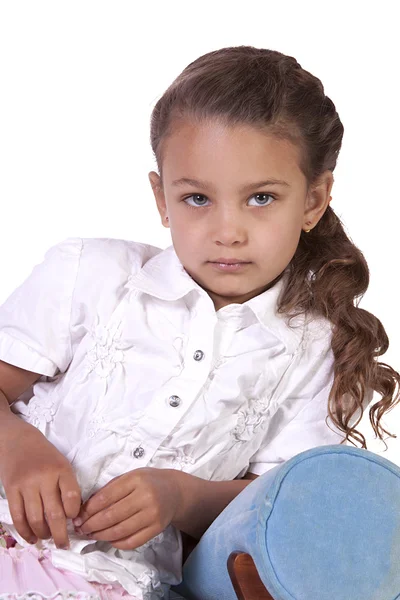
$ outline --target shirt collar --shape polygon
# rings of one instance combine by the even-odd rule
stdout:
[[[205,290],[187,273],[179,259],[172,245],[151,257],[143,266],[141,270],[129,277],[129,288],[148,294],[167,301],[173,301],[183,297],[194,290],[208,299],[214,313],[212,301]],[[216,313],[218,318],[224,320],[241,320],[250,325],[249,314],[253,314],[263,326],[276,332],[281,331],[280,337],[285,338],[286,346],[297,346],[301,338],[301,332],[291,332],[286,323],[285,316],[277,313],[277,305],[280,294],[285,286],[288,276],[287,270],[281,278],[273,287],[241,304],[233,304],[223,307]]]

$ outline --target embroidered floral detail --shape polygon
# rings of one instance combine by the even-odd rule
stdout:
[[[185,450],[181,448],[174,448],[175,455],[171,460],[174,465],[175,469],[185,471],[186,465],[191,464],[195,464],[195,459],[187,454]]]
[[[35,397],[31,399],[28,405],[27,416],[31,424],[38,428],[45,425],[47,423],[51,422],[56,411],[54,396],[51,395],[45,399],[40,399]]]
[[[93,417],[88,423],[87,430],[87,434],[89,438],[94,438],[100,429],[102,429],[102,426],[105,422],[105,418],[102,416],[98,417]]]
[[[121,329],[122,320],[109,326],[100,324],[98,315],[97,315],[95,324],[91,332],[94,343],[87,353],[87,375],[93,371],[100,377],[106,380],[114,370],[118,364],[124,363],[124,351],[135,346],[121,341],[122,330]]]
[[[250,399],[247,407],[238,411],[238,418],[235,428],[231,433],[237,442],[245,442],[250,441],[261,427],[265,425],[270,411],[268,407],[269,403],[269,399],[259,400],[261,399]]]

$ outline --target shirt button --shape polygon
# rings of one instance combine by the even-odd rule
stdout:
[[[170,406],[175,407],[179,406],[181,404],[181,400],[178,396],[174,395],[169,398],[169,402]]]
[[[142,447],[138,447],[134,450],[133,455],[135,458],[139,458],[143,457],[144,453],[144,449]]]
[[[204,352],[200,350],[196,350],[193,356],[194,360],[199,361],[201,361],[204,357]]]

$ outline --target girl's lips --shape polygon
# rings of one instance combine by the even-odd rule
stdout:
[[[234,272],[242,270],[246,267],[252,263],[245,263],[227,264],[210,262],[211,265],[215,268],[220,271],[227,272]]]
[[[222,257],[218,257],[220,258],[213,260],[215,261],[210,261],[208,262],[223,264],[233,264],[244,263],[248,263],[251,261],[245,261],[242,259],[230,259],[228,258],[226,259]]]

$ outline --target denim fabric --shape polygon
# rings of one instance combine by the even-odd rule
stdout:
[[[400,468],[386,459],[369,451],[347,446],[333,445],[314,448],[301,453],[279,466],[272,469],[249,484],[226,508],[211,525],[185,563],[182,584],[173,588],[188,600],[237,600],[227,570],[227,559],[232,551],[248,552],[255,562],[261,579],[275,600],[400,600]]]

